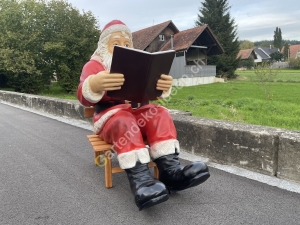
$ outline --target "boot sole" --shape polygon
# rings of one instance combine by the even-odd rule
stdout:
[[[169,186],[167,186],[167,188],[169,192],[169,193],[174,192],[180,191],[184,190],[188,188],[194,187],[200,184],[205,182],[210,176],[209,172],[204,172],[206,173],[202,173],[196,176],[192,179],[190,184],[185,187],[183,187],[179,189],[175,189]]]
[[[140,206],[139,209],[140,212],[142,210],[153,206],[166,201],[169,199],[169,195],[167,194],[163,194],[165,195],[162,195],[158,197],[154,198]]]

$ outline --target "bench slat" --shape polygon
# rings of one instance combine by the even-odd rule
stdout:
[[[84,116],[85,118],[89,118],[93,117],[95,109],[94,111],[94,107],[86,107],[88,108],[84,108]]]
[[[87,135],[88,138],[95,138],[95,137],[99,138],[99,136],[95,134],[91,135]]]
[[[92,147],[94,148],[94,151],[104,151],[113,150],[111,149],[112,145],[107,144],[105,145],[96,146]]]
[[[102,141],[98,141],[94,142],[91,142],[92,147],[93,146],[97,146],[107,144],[106,142]]]

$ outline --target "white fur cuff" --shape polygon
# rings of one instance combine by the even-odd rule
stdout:
[[[143,149],[134,150],[125,153],[119,154],[117,158],[118,158],[119,164],[122,169],[128,169],[133,168],[136,164],[137,160],[138,161],[143,164],[148,163],[150,162],[150,158],[148,149],[146,148],[141,148]]]
[[[180,148],[178,140],[174,139],[170,140],[163,141],[156,143],[150,147],[150,154],[153,160],[154,160],[162,156],[168,155],[171,154],[175,154],[175,148],[177,153],[181,152],[180,151]]]
[[[89,81],[92,76],[88,76],[90,77],[87,77],[83,83],[82,88],[82,94],[84,98],[88,101],[92,103],[96,103],[100,101],[104,95],[105,92],[104,91],[101,93],[94,93],[91,89],[89,83]]]
[[[120,108],[114,108],[116,109],[112,109],[107,112],[101,116],[99,120],[94,123],[94,134],[99,134],[99,133],[102,129],[104,125],[108,120],[109,119],[116,113],[122,109]]]

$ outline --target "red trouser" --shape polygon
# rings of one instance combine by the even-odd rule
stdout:
[[[126,153],[131,151],[141,149],[146,147],[142,138],[146,138],[150,146],[158,142],[173,139],[177,139],[177,135],[175,127],[172,119],[167,109],[154,104],[149,104],[137,109],[132,109],[130,105],[122,105],[122,108],[107,121],[99,134],[100,138],[101,138],[105,141],[114,145],[114,148],[118,154]]]

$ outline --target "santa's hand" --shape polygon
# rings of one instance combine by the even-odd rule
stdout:
[[[156,89],[158,90],[167,91],[171,88],[172,84],[172,82],[173,78],[171,76],[162,74],[160,78],[157,83]]]
[[[116,73],[110,74],[109,71],[102,71],[97,74],[92,76],[89,81],[89,83],[91,90],[95,93],[99,93],[103,91],[117,90],[121,89],[121,87],[124,83],[124,75],[122,74]]]

